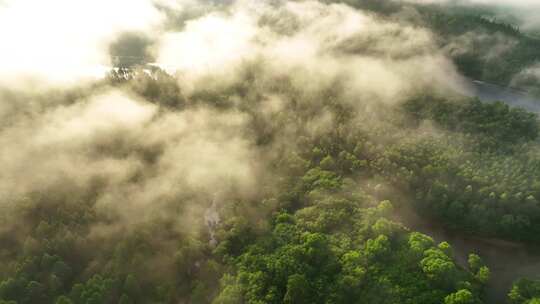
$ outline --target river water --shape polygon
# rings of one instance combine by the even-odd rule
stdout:
[[[472,97],[477,97],[482,100],[488,102],[497,101],[502,101],[514,107],[521,107],[532,112],[540,113],[540,98],[536,98],[529,95],[525,92],[514,89],[502,87],[496,85],[474,80],[471,80],[465,87],[465,94],[466,94]]]
[[[522,278],[540,279],[540,251],[533,249],[521,244],[492,239],[485,239],[466,235],[465,233],[456,233],[449,231],[439,224],[417,215],[412,210],[400,210],[400,220],[411,230],[418,231],[431,236],[438,242],[447,241],[452,245],[455,259],[459,265],[466,267],[468,254],[473,252],[479,254],[490,269],[491,276],[486,289],[486,304],[498,304],[507,303],[507,296],[513,281]],[[502,101],[513,107],[520,107],[532,112],[540,113],[540,98],[531,97],[524,92],[479,81],[470,80],[466,86],[465,94],[472,97],[477,97],[484,102]]]
[[[486,287],[486,304],[499,304],[506,303],[507,295],[514,281],[519,278],[540,279],[540,252],[534,249],[529,248],[522,244],[493,239],[481,238],[472,236],[468,236],[462,232],[453,232],[446,229],[441,225],[422,216],[419,216],[414,212],[405,207],[399,209],[399,219],[405,226],[414,231],[419,231],[432,237],[438,242],[446,241],[450,243],[453,249],[453,253],[457,263],[463,267],[467,267],[468,263],[467,261],[469,253],[476,253],[481,256],[484,261],[491,271],[491,275]]]

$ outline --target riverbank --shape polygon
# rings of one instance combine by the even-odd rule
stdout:
[[[451,244],[456,262],[462,267],[468,267],[468,255],[471,253],[479,254],[491,271],[491,275],[486,287],[486,303],[495,304],[500,304],[507,303],[507,295],[511,288],[513,282],[520,278],[540,279],[540,252],[529,247],[526,244],[499,239],[491,238],[486,238],[455,232],[448,230],[439,223],[418,215],[417,213],[407,206],[401,206],[397,213],[397,220],[403,223],[403,225],[412,231],[418,231],[430,236],[437,242],[447,241]]]

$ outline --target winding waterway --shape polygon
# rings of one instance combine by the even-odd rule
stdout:
[[[498,304],[507,303],[507,295],[515,279],[522,278],[540,279],[540,250],[532,249],[523,244],[494,239],[488,239],[470,236],[463,233],[456,233],[449,231],[439,224],[420,216],[409,210],[400,210],[400,218],[403,223],[412,230],[419,231],[431,236],[438,242],[447,241],[452,245],[455,257],[459,265],[466,267],[468,254],[474,252],[481,256],[490,269],[491,276],[486,289],[486,304]],[[532,112],[540,113],[540,98],[531,97],[524,92],[479,81],[470,81],[466,86],[465,94],[472,97],[477,97],[484,102],[502,101],[513,107],[520,107]]]
[[[536,250],[529,248],[523,244],[494,239],[482,238],[467,235],[463,233],[453,232],[446,229],[441,225],[418,215],[410,210],[400,210],[400,219],[406,227],[414,231],[418,231],[431,236],[438,242],[447,241],[452,245],[453,253],[457,263],[463,267],[467,267],[467,261],[469,253],[476,253],[480,255],[491,271],[491,275],[486,287],[486,304],[499,304],[506,303],[507,295],[514,281],[519,278],[540,279],[540,253]]]
[[[502,101],[514,107],[521,107],[532,112],[540,113],[540,98],[536,98],[531,96],[525,92],[510,88],[507,88],[484,82],[475,80],[471,80],[465,87],[465,94],[466,94],[472,97],[477,97],[483,101],[487,102]]]

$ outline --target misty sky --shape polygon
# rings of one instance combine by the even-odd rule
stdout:
[[[77,81],[72,77],[81,77],[95,74],[100,65],[108,65],[107,46],[120,32],[127,31],[149,32],[164,19],[149,0],[121,0],[109,1],[105,0],[87,1],[58,0],[52,1],[28,0],[7,0],[0,8],[0,35],[4,38],[0,52],[0,81],[11,83],[22,77],[46,77],[48,81]]]
[[[3,41],[0,51],[0,84],[18,84],[20,79],[46,80],[52,83],[76,82],[84,78],[102,75],[103,71],[102,66],[110,66],[108,47],[120,33],[129,32],[141,33],[154,37],[161,37],[163,41],[174,39],[191,39],[200,45],[204,38],[180,36],[162,32],[167,17],[165,12],[156,6],[168,8],[180,13],[196,5],[198,0],[117,0],[113,1],[103,0],[88,1],[80,0],[59,0],[53,1],[31,0],[3,0],[0,7],[0,31]],[[233,31],[237,34],[250,35],[248,27],[242,28],[241,20],[235,20],[231,23],[224,24],[212,14],[205,25],[210,28],[198,30],[211,32],[213,27]],[[471,0],[471,2],[489,4],[503,4],[522,7],[538,4],[538,0]],[[210,50],[193,49],[189,51],[194,54],[204,54]],[[445,1],[447,0],[411,0],[424,2]],[[238,2],[253,6],[253,2],[243,0]],[[171,54],[163,54],[167,59]],[[215,36],[210,38],[224,39]],[[180,62],[181,66],[188,64]]]

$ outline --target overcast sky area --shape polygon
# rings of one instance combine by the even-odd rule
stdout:
[[[78,82],[82,79],[95,77],[103,74],[103,69],[111,65],[108,47],[120,33],[131,32],[141,33],[154,37],[161,35],[167,15],[163,8],[171,8],[178,13],[201,3],[210,4],[218,1],[170,0],[97,0],[93,1],[69,0],[44,1],[39,0],[2,0],[0,4],[0,35],[4,38],[0,52],[0,84],[9,85],[20,84],[20,79],[40,81],[44,78],[51,83]],[[523,14],[521,27],[533,27],[539,24],[535,8],[540,8],[539,0],[409,0],[414,2],[431,3],[437,2],[446,3],[466,3],[507,5],[515,7],[516,11]],[[171,37],[165,35],[164,40]]]
[[[110,1],[106,0],[86,1],[59,0],[51,1],[26,0],[5,0],[0,8],[0,34],[3,38],[2,47],[0,51],[0,82],[12,84],[22,78],[36,78],[45,77],[52,82],[76,82],[79,77],[86,77],[98,74],[100,65],[108,65],[109,59],[106,50],[109,43],[120,33],[126,31],[149,32],[163,20],[163,16],[154,6],[150,0],[120,0]]]

